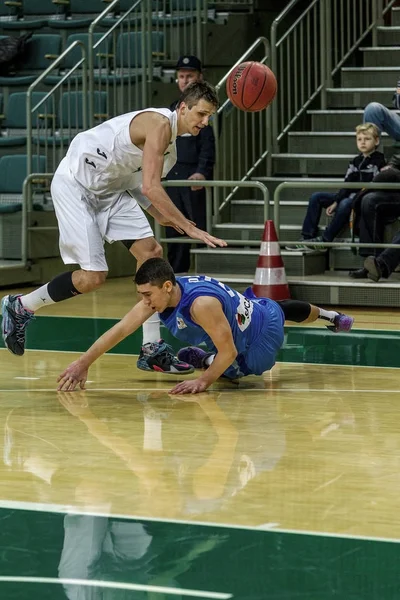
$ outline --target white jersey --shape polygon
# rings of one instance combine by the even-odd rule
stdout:
[[[78,134],[71,143],[66,156],[67,165],[70,172],[76,181],[94,196],[110,197],[128,190],[134,190],[142,184],[142,169],[143,151],[132,143],[130,136],[129,129],[132,120],[139,114],[145,112],[156,112],[169,119],[172,133],[170,143],[165,153],[162,177],[166,176],[176,162],[177,113],[165,108],[157,109],[148,107],[148,109],[132,112],[113,118],[93,128]]]

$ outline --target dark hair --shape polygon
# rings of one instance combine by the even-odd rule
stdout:
[[[159,258],[150,258],[143,263],[137,271],[133,281],[138,285],[143,285],[149,283],[158,287],[161,288],[166,281],[171,281],[173,285],[176,285],[176,278],[171,266],[165,259]]]
[[[181,95],[179,103],[184,102],[190,109],[197,104],[199,100],[203,99],[218,108],[219,104],[218,98],[215,89],[212,85],[205,81],[202,80],[193,82],[186,86]]]

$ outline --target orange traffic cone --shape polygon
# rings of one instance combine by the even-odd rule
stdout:
[[[272,220],[266,220],[261,244],[260,253],[257,264],[254,283],[252,288],[254,293],[257,297],[266,297],[275,300],[284,300],[290,298],[290,294],[285,272],[284,264],[281,256],[280,249],[274,224]]]

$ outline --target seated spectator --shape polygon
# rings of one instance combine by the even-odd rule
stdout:
[[[400,216],[400,191],[392,190],[363,190],[357,196],[354,203],[355,214],[353,231],[359,233],[359,241],[362,243],[384,243],[384,229],[387,224]],[[373,179],[374,182],[391,183],[400,183],[400,155],[395,155],[391,157],[388,165],[381,170]],[[349,276],[356,279],[363,278],[367,278],[369,270],[365,267],[349,272]],[[365,257],[369,256],[373,251],[375,256],[379,256],[382,252],[382,248],[376,248],[375,253],[373,248],[359,248],[359,255]]]
[[[392,240],[391,244],[398,244],[399,248],[388,248],[382,252],[379,256],[368,256],[364,262],[364,267],[367,272],[367,277],[376,282],[383,278],[388,278],[396,269],[400,263],[400,231],[398,231]]]
[[[302,235],[300,243],[295,246],[287,246],[287,250],[321,249],[321,246],[304,246],[301,241],[331,242],[349,221],[352,208],[353,200],[357,193],[357,189],[350,189],[342,188],[337,193],[319,192],[313,193],[310,199],[306,215],[302,227]],[[384,155],[375,149],[379,146],[379,133],[377,127],[369,122],[356,126],[356,139],[357,147],[360,152],[349,164],[344,180],[346,182],[370,182],[386,163]],[[318,227],[323,207],[328,216],[333,216],[333,218],[321,236],[318,236]]]
[[[376,102],[371,102],[365,107],[363,119],[365,123],[367,122],[375,124],[378,128],[380,132],[385,132],[397,142],[400,142],[400,116],[395,112],[389,109],[385,106]],[[400,81],[399,79],[392,103],[395,109],[400,110]]]

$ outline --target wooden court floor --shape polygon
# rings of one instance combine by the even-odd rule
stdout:
[[[290,328],[280,363],[262,377],[247,377],[237,385],[218,381],[209,392],[191,397],[175,397],[168,393],[177,378],[137,371],[134,345],[127,353],[104,355],[90,370],[87,392],[56,393],[56,377],[79,353],[30,348],[21,359],[0,348],[0,441],[3,460],[0,464],[0,597],[6,600],[33,598],[117,599],[236,598],[252,599],[283,598],[398,599],[400,588],[398,571],[400,528],[399,504],[400,417],[398,312],[349,310],[356,318],[356,333],[337,337],[323,328]],[[92,319],[119,319],[136,300],[130,280],[113,280],[99,292],[48,308],[39,324],[44,336],[50,314],[74,325]],[[58,337],[58,321],[51,319],[51,335]]]

